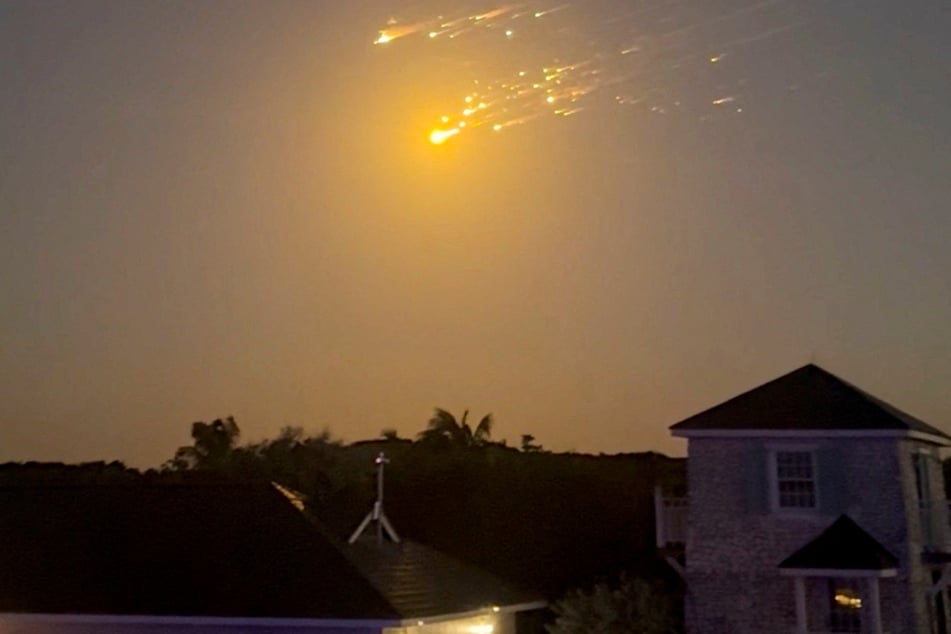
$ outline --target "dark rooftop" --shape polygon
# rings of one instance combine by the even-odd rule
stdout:
[[[34,613],[115,614],[322,618],[396,618],[398,614],[333,545],[322,539],[302,515],[268,484],[154,483],[131,484],[0,487],[0,570],[0,611]]]
[[[886,430],[922,432],[950,440],[948,435],[932,426],[872,396],[813,364],[809,364],[673,425],[670,429],[674,432],[696,430]]]
[[[419,617],[463,613],[492,606],[518,605],[539,602],[542,597],[519,589],[478,568],[464,563],[426,546],[405,540],[398,543],[386,542],[380,546],[371,537],[345,547],[349,557],[398,612]]]
[[[831,525],[816,537],[779,564],[779,569],[858,570],[891,570],[897,568],[898,562],[896,557],[846,515],[842,515]]]
[[[34,613],[391,620],[458,613],[521,598],[484,573],[414,544],[367,553],[361,547],[350,549],[329,536],[269,483],[234,482],[220,478],[126,476],[119,481],[11,484],[8,476],[0,487],[0,612]]]

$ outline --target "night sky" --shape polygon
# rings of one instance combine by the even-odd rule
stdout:
[[[370,438],[389,426],[408,436],[422,430],[434,407],[497,416],[496,436],[515,444],[528,432],[548,449],[601,452],[685,450],[667,431],[669,424],[811,361],[946,431],[951,428],[951,9],[942,0],[598,0],[500,5],[472,2],[236,0],[5,1],[0,12],[0,460],[123,460],[133,466],[157,466],[188,440],[190,422],[234,415],[247,441],[275,435],[285,425],[326,428],[346,440]]]

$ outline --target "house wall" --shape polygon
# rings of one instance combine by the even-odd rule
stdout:
[[[686,557],[688,594],[685,614],[688,634],[747,633],[770,631],[793,631],[795,624],[793,579],[779,575],[778,564],[822,531],[844,512],[899,558],[898,576],[881,584],[885,631],[927,634],[930,630],[924,592],[925,573],[908,537],[915,533],[918,514],[905,500],[916,501],[911,452],[919,446],[914,442],[883,438],[855,439],[770,439],[704,438],[688,441],[689,520]],[[819,510],[792,515],[774,513],[769,509],[767,455],[771,448],[805,447],[817,451]],[[826,606],[813,599],[811,620],[819,621]]]
[[[346,628],[325,626],[309,627],[292,627],[272,625],[192,625],[179,623],[169,624],[115,623],[75,622],[51,622],[39,620],[0,619],[0,633],[7,634],[238,634],[381,634],[381,628]]]
[[[45,618],[41,616],[0,615],[0,634],[272,634],[516,634],[516,615],[512,613],[496,613],[488,611],[484,615],[427,623],[421,620],[419,625],[392,627],[354,625],[349,627],[327,624],[294,625],[290,623],[280,623],[278,619],[267,619],[267,623],[225,624],[210,622],[200,624],[188,623],[183,620],[163,623],[139,623],[125,619],[120,622],[109,622],[110,618],[98,621],[96,617],[80,616],[74,621],[67,617]]]

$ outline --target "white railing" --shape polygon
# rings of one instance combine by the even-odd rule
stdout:
[[[688,507],[686,497],[664,497],[661,487],[656,487],[654,492],[656,544],[658,548],[666,548],[674,546],[682,546],[686,543],[687,533],[687,517]]]

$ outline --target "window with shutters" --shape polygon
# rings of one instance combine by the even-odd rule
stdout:
[[[771,453],[771,498],[773,509],[779,511],[815,510],[818,505],[815,452],[808,450],[776,450]]]
[[[922,533],[922,545],[929,550],[939,550],[944,544],[945,529],[942,525],[942,517],[937,513],[938,507],[933,497],[933,483],[932,472],[938,468],[934,463],[937,459],[930,451],[920,450],[912,454],[916,488]],[[946,504],[942,499],[939,504]]]

